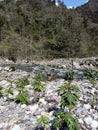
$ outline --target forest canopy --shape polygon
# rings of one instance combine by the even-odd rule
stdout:
[[[87,6],[82,7],[82,8],[86,9],[86,13],[87,15],[83,15],[79,9],[67,9],[67,7],[59,0],[59,4],[60,5],[56,6],[55,1],[47,0],[4,0],[0,2],[0,56],[10,58],[8,59],[27,58],[31,59],[34,58],[62,58],[75,57],[79,57],[98,56],[98,23],[95,22],[90,19],[90,17],[87,17],[88,13],[90,15],[90,11],[87,7]]]

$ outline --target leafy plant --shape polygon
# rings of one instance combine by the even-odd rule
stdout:
[[[3,97],[3,89],[1,85],[0,88],[0,98]]]
[[[10,95],[14,95],[14,93],[12,89],[11,88],[6,88],[8,89],[5,89],[4,93],[8,98],[9,96]]]
[[[49,117],[42,115],[37,121],[38,126],[39,125],[43,125],[41,126],[45,128],[44,129],[48,128],[49,127],[49,123],[50,121]]]
[[[70,81],[74,79],[74,72],[72,71],[67,71],[65,74],[65,80],[66,80]]]
[[[19,91],[18,95],[15,97],[15,101],[18,102],[20,102],[22,104],[27,104],[29,99],[28,92],[25,88],[20,88]]]
[[[39,92],[43,92],[45,88],[44,86],[46,85],[42,84],[42,75],[41,74],[37,74],[35,78],[35,81],[34,90]]]
[[[66,106],[71,110],[76,104],[79,99],[78,95],[79,89],[76,85],[72,84],[71,83],[70,81],[69,83],[67,83],[63,86],[59,87],[57,91],[58,91],[58,95],[62,96],[61,97],[61,103],[60,101],[61,108],[64,108]]]
[[[94,101],[90,102],[90,104],[92,107],[93,109],[96,104],[96,102],[95,98],[96,100],[96,95],[92,94],[89,96],[91,96],[93,100]]]
[[[85,77],[86,76],[88,80],[95,80],[98,75],[98,73],[96,71],[85,69],[84,72]]]
[[[18,87],[23,87],[30,84],[28,79],[25,77],[21,79],[16,83]]]
[[[94,88],[96,84],[96,79],[98,75],[98,72],[91,70],[86,69],[85,71],[84,69],[84,74],[89,81],[92,85]]]
[[[78,122],[77,118],[70,113],[66,113],[62,110],[60,110],[54,113],[55,119],[55,120],[53,124],[54,129],[55,128],[58,128],[63,129],[64,127],[68,127],[69,130],[79,130],[79,128],[77,124],[77,120]]]

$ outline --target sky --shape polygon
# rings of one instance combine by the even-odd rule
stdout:
[[[63,0],[65,4],[65,6],[66,4],[68,8],[75,7],[82,5],[87,2],[89,1],[87,0]]]

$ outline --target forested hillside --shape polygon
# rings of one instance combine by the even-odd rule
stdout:
[[[95,15],[89,12],[92,10],[88,10],[88,6],[78,7],[80,8],[74,9],[67,9],[65,5],[61,2],[59,0],[59,6],[55,6],[55,0],[51,1],[51,0],[4,0],[0,2],[0,56],[2,57],[6,57],[10,59],[25,58],[25,59],[40,58],[51,58],[72,57],[79,57],[98,56],[98,22],[96,22],[98,19],[94,15],[94,20],[91,19],[90,14]],[[82,13],[85,9],[86,11],[86,16]]]

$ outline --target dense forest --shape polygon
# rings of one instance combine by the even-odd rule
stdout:
[[[68,9],[60,0],[58,0],[59,5],[58,6],[55,4],[55,0],[51,1],[51,0],[4,0],[0,2],[0,56],[2,57],[6,57],[14,60],[20,58],[30,59],[49,58],[60,58],[79,57],[98,56],[98,18],[95,16],[96,12],[94,14],[94,9],[91,10],[87,4],[77,8]]]

